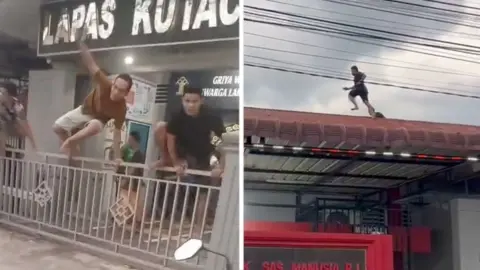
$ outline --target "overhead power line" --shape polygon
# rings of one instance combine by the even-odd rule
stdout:
[[[335,14],[342,15],[355,18],[359,18],[368,20],[372,20],[376,22],[385,22],[390,24],[393,26],[388,26],[397,29],[399,29],[397,26],[400,25],[415,28],[416,31],[422,31],[423,33],[434,34],[452,35],[474,37],[480,37],[479,35],[473,33],[459,32],[454,32],[452,33],[443,29],[434,27],[426,26],[420,26],[416,24],[384,19],[376,17],[361,16],[361,15],[350,13],[340,12],[335,10],[313,7],[275,0],[264,0],[266,1],[283,5],[300,8],[313,11],[319,11],[331,14]],[[425,29],[435,31],[440,33],[428,32],[424,31]],[[376,25],[382,27],[388,27],[383,25]],[[411,30],[409,29],[400,29],[405,31]]]
[[[293,67],[299,67],[308,69],[310,71],[314,70],[317,71],[328,72],[337,75],[343,75],[348,76],[352,75],[344,70],[334,70],[329,67],[313,65],[309,65],[302,63],[288,61],[276,59],[269,57],[264,57],[255,55],[245,54],[245,58],[251,58],[270,62],[274,62],[286,65],[286,67],[292,68]],[[383,74],[379,74],[373,73],[368,72],[370,80],[371,79],[374,81],[387,81],[390,83],[405,85],[414,86],[422,88],[434,88],[435,90],[439,90],[465,94],[465,93],[472,94],[472,93],[476,94],[476,92],[467,90],[454,90],[442,87],[437,86],[425,85],[400,81],[394,81],[394,82],[380,78],[375,77],[378,76],[383,76]],[[423,79],[413,78],[406,77],[402,76],[389,75],[389,77],[400,79],[404,79],[411,80],[415,82],[437,83],[440,81],[431,81]],[[458,83],[455,85],[475,88],[479,88],[477,86]],[[263,62],[258,64],[264,64]]]
[[[432,21],[458,26],[458,25],[462,26],[476,29],[480,29],[480,27],[473,25],[466,24],[461,22],[455,22],[442,19],[435,18],[431,18],[424,16],[412,14],[389,10],[388,9],[376,8],[370,5],[371,6],[366,6],[355,4],[351,2],[346,2],[343,0],[339,1],[333,0],[324,0],[322,1],[326,1],[337,4],[351,6],[360,8],[365,9],[383,12],[393,14],[422,19]]]
[[[351,81],[351,79],[337,76],[323,74],[311,72],[301,71],[291,69],[287,68],[277,67],[246,62],[245,65],[246,66],[263,69],[290,73],[302,75],[306,75],[316,77],[320,77],[329,79],[333,79],[345,81]],[[449,92],[439,91],[421,88],[415,87],[411,87],[399,85],[385,83],[371,82],[369,80],[368,84],[383,86],[388,87],[392,87],[407,90],[422,92],[437,94],[460,97],[476,99],[480,99],[480,96],[473,95],[461,94]]]
[[[445,5],[453,6],[462,8],[478,10],[480,11],[480,8],[478,7],[469,6],[465,5],[452,3],[443,1],[435,0],[424,0],[422,1],[428,2],[437,3]]]
[[[451,12],[463,15],[473,16],[477,17],[480,15],[473,13],[456,10],[453,10],[449,9],[436,7],[409,2],[397,0],[388,0],[384,2],[386,2],[403,4],[404,5],[414,6],[424,8],[435,10],[437,10],[447,12]]]
[[[474,54],[480,53],[480,51],[476,51],[466,50],[459,48],[452,47],[432,44],[410,41],[379,36],[369,34],[365,34],[361,33],[328,27],[319,26],[314,24],[302,23],[304,25],[294,25],[299,22],[293,20],[281,19],[283,21],[289,22],[289,24],[278,22],[274,22],[249,18],[244,18],[244,21],[260,23],[264,24],[277,26],[284,27],[297,30],[299,29],[313,31],[320,33],[340,34],[341,35],[352,36],[377,40],[395,42],[405,44],[415,45],[445,50],[448,51],[460,52]]]
[[[287,50],[270,48],[266,47],[250,45],[244,45],[244,47],[257,49],[269,51],[278,52],[297,55],[326,59],[341,61],[343,61],[351,63],[355,62],[360,63],[380,66],[410,70],[422,71],[427,72],[455,75],[463,76],[474,77],[478,78],[478,75],[467,74],[458,72],[451,72],[439,70],[426,69],[411,67],[407,67],[403,66],[386,64],[367,61],[361,61],[352,59],[348,59],[336,57],[320,55],[300,52],[291,51]]]
[[[307,20],[324,23],[332,25],[336,25],[351,28],[376,32],[384,34],[400,36],[406,38],[419,39],[423,41],[427,41],[446,44],[473,49],[474,49],[474,52],[480,52],[480,47],[468,44],[464,44],[456,42],[446,41],[439,40],[425,37],[420,37],[408,34],[392,32],[378,29],[365,27],[351,24],[341,23],[319,18],[302,15],[286,12],[269,9],[249,6],[244,6],[247,8],[274,14],[293,17],[294,18]],[[459,48],[453,47],[449,49],[457,49],[466,50],[463,48]]]
[[[274,37],[266,35],[249,32],[244,32],[244,34],[249,35],[260,37],[273,40],[286,42],[288,43],[305,46],[309,47],[322,49],[325,50],[338,52],[360,56],[364,56],[372,58],[380,59],[388,61],[402,63],[411,65],[428,67],[432,68],[432,66],[419,63],[414,63],[406,61],[399,60],[370,55],[366,54],[362,54],[345,50],[343,50],[316,45],[303,42],[295,41],[288,39]],[[434,69],[438,70],[454,71],[453,70],[435,66]],[[480,62],[472,61],[467,61],[474,64],[480,64]],[[463,60],[462,58],[458,60]],[[474,76],[478,76],[473,74],[472,74]],[[464,74],[466,73],[461,73]]]
[[[371,41],[367,41],[350,37],[345,36],[326,33],[321,32],[316,30],[312,30],[300,29],[298,28],[295,30],[312,34],[326,36],[331,38],[335,38],[364,44],[392,49],[400,51],[409,52],[424,55],[432,56],[447,59],[455,60],[464,62],[469,63],[477,64],[479,62],[471,60],[455,57],[438,53],[434,53],[430,51],[426,51],[411,49],[409,48],[417,48],[415,47],[411,47],[405,46],[401,47],[389,45],[384,43],[376,43]],[[286,26],[280,26],[283,27],[294,29],[293,28]]]

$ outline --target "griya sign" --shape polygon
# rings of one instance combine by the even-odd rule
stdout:
[[[75,44],[75,33],[81,29],[86,27],[89,47],[93,50],[104,50],[112,48],[125,48],[149,46],[182,44],[239,39],[239,0],[97,0],[93,1],[64,1],[41,5],[41,31],[38,43],[38,55],[49,55],[73,53],[77,50]]]
[[[253,247],[245,247],[244,252],[244,270],[366,270],[366,250],[358,249],[343,249],[309,248],[281,248]]]

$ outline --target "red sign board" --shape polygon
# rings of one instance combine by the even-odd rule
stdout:
[[[388,226],[387,230],[392,237],[393,241],[393,251],[406,251],[408,247],[408,242],[410,245],[410,251],[414,253],[431,253],[431,228],[417,226],[408,228],[399,226]],[[265,231],[288,232],[312,232],[312,224],[305,222],[275,222],[253,221],[245,221],[244,228],[247,231]],[[318,229],[318,233],[326,233],[330,234],[337,233],[346,233],[344,234],[352,233],[353,229],[352,225],[326,224],[319,224]]]
[[[244,254],[244,270],[301,270],[305,269],[338,270],[393,270],[393,262],[392,239],[390,235],[372,235],[350,234],[333,233],[333,234],[324,233],[273,231],[244,231],[244,245],[245,249]]]

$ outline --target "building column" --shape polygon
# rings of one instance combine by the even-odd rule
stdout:
[[[72,65],[65,64],[57,67],[51,70],[34,70],[29,72],[29,96],[27,104],[28,112],[27,118],[31,125],[32,130],[37,141],[38,151],[45,152],[59,153],[60,143],[52,129],[55,120],[66,112],[74,108],[75,87],[76,79],[76,68]],[[25,149],[29,152],[32,150],[31,145],[27,142]]]
[[[222,154],[225,155],[225,170],[223,179],[220,190],[210,242],[207,244],[209,249],[226,255],[229,259],[233,270],[240,262],[238,257],[239,233],[239,170],[239,149],[238,151],[239,139],[238,132],[223,135],[223,144],[221,147]],[[205,269],[217,270],[221,270],[225,269],[225,259],[219,256],[211,253],[208,256],[207,264]]]

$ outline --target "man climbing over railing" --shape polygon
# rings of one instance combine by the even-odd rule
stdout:
[[[220,138],[225,131],[224,124],[222,118],[213,111],[204,105],[204,99],[202,93],[202,89],[186,87],[182,97],[182,109],[173,115],[167,124],[158,122],[155,132],[156,143],[160,149],[161,155],[160,160],[155,163],[152,167],[174,166],[178,177],[185,181],[192,183],[206,185],[212,185],[212,179],[219,179],[223,173],[223,166],[222,162],[212,170],[210,162],[213,153],[219,154],[215,150],[215,145],[212,144],[212,137]],[[193,219],[197,222],[202,222],[207,203],[207,194],[200,192],[198,203]],[[185,173],[186,168],[208,171],[212,171],[211,177],[191,175],[187,177]],[[217,159],[223,161],[222,157],[218,156]],[[201,189],[201,191],[206,191],[206,189]]]
[[[99,134],[105,125],[109,120],[114,119],[115,129],[113,133],[113,147],[116,165],[121,164],[121,154],[120,147],[122,126],[126,118],[127,108],[125,98],[129,92],[132,86],[132,79],[130,75],[126,74],[119,74],[112,82],[107,76],[99,67],[84,42],[86,35],[86,31],[84,28],[76,37],[84,65],[86,66],[94,81],[95,87],[87,96],[82,105],[66,113],[56,120],[53,126],[54,131],[62,142],[61,151],[71,156],[79,153],[78,143],[89,137]],[[69,137],[71,131],[76,128],[82,128],[77,132]]]
[[[18,103],[18,90],[16,85],[10,82],[0,84],[0,156],[5,156],[6,146],[6,142],[9,130],[13,130],[20,135],[26,137],[30,141],[32,148],[36,151],[37,148],[33,134],[27,119],[26,118],[23,106]]]

